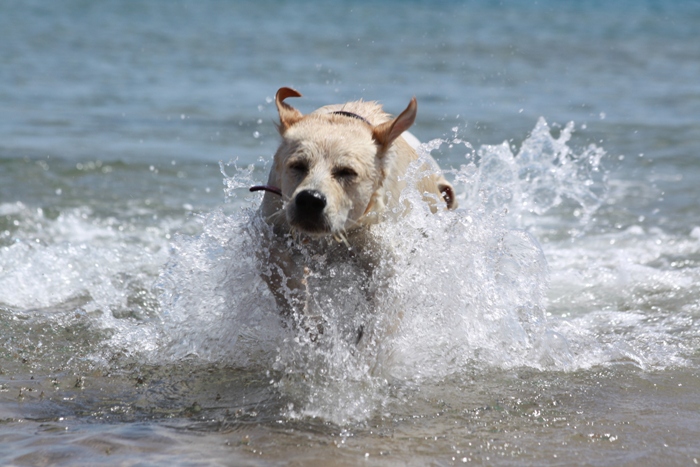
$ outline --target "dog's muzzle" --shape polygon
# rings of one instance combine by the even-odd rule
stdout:
[[[303,190],[296,195],[294,199],[294,207],[290,222],[292,225],[310,233],[314,233],[329,232],[329,227],[324,212],[327,202],[325,195],[317,190]]]

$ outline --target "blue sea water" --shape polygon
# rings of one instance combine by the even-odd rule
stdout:
[[[684,465],[700,462],[700,327],[700,1],[538,2],[369,2],[73,1],[5,1],[0,4],[0,457],[6,465],[230,465],[325,464]],[[376,236],[394,239],[399,275],[387,287],[378,308],[386,316],[403,313],[402,328],[373,354],[338,346],[302,346],[282,327],[250,255],[259,196],[247,193],[248,185],[263,182],[278,141],[274,95],[280,86],[292,86],[305,96],[292,103],[305,114],[322,105],[358,99],[377,100],[396,115],[416,96],[419,116],[412,130],[455,183],[461,206],[458,211],[426,219],[418,206],[404,224],[377,228]],[[329,313],[342,319],[352,301],[352,273],[335,268],[317,292],[329,301]]]

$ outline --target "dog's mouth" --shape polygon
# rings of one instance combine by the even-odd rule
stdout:
[[[301,218],[298,216],[294,216],[290,221],[290,225],[296,229],[302,232],[313,235],[326,235],[331,233],[331,230],[327,224],[323,221],[318,221]]]

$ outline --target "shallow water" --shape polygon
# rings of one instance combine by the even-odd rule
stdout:
[[[700,462],[700,288],[699,132],[700,58],[696,45],[700,10],[696,2],[624,2],[608,5],[493,6],[485,2],[319,4],[172,2],[167,6],[116,2],[76,3],[4,2],[0,8],[0,204],[0,458],[5,465],[357,465],[458,465],[687,465]],[[255,212],[262,196],[246,189],[264,180],[276,143],[274,92],[282,85],[296,86],[305,96],[293,103],[303,111],[354,98],[377,99],[395,114],[416,94],[420,112],[413,130],[456,185],[461,209],[432,215],[410,187],[403,195],[413,210],[397,223],[374,226],[369,235],[382,247],[376,274],[370,277],[336,257],[344,254],[342,244],[294,246],[297,257],[310,269],[310,286],[326,327],[317,342],[283,322],[260,274],[266,267],[262,238],[270,234]],[[358,346],[352,341],[360,323],[367,330]]]

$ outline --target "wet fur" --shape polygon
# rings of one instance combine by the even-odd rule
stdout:
[[[370,277],[378,244],[368,240],[367,227],[374,223],[393,219],[409,206],[399,206],[400,195],[406,185],[405,177],[408,166],[418,158],[417,152],[400,136],[414,123],[417,110],[415,97],[398,117],[393,118],[376,102],[357,101],[323,107],[305,116],[284,101],[290,97],[302,97],[298,92],[289,88],[281,88],[275,97],[280,118],[279,131],[282,141],[275,155],[268,181],[270,187],[279,188],[281,196],[269,191],[265,193],[261,207],[262,216],[274,227],[275,236],[282,238],[291,234],[315,245],[320,250],[330,250],[326,239],[333,238],[344,243],[347,251],[337,258],[342,261],[355,261]],[[304,321],[303,327],[317,329],[320,325],[307,322],[314,314],[307,289],[309,269],[298,260],[285,242],[272,242],[268,246],[270,267],[264,277],[283,314],[292,316],[297,323]],[[430,159],[416,185],[433,211],[443,208],[454,209],[456,205],[453,188],[441,174],[436,163]]]

